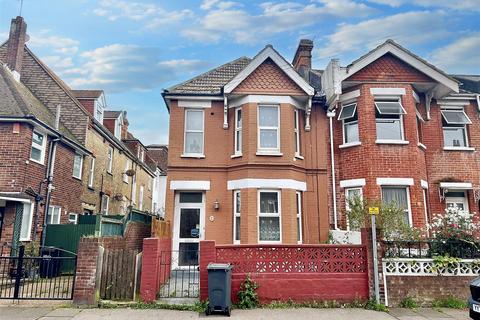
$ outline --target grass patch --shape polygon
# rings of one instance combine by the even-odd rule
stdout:
[[[321,309],[330,308],[360,308],[377,311],[388,312],[388,308],[382,304],[378,304],[373,301],[355,301],[351,303],[343,303],[336,301],[319,301],[301,302],[301,303],[290,300],[285,301],[273,301],[268,304],[261,305],[262,308],[271,309],[284,309],[307,308]]]
[[[437,308],[443,308],[460,309],[464,309],[468,308],[468,305],[466,301],[457,298],[452,296],[448,297],[434,300],[432,303],[432,307]]]
[[[402,300],[399,305],[403,308],[414,309],[418,308],[420,306],[418,302],[412,297],[408,297],[408,296]]]
[[[106,309],[129,308],[134,309],[162,309],[169,310],[186,311],[190,311],[204,313],[208,304],[208,301],[199,301],[194,304],[173,304],[159,303],[129,302],[122,302],[118,303],[108,302],[102,302],[99,304],[99,308]]]

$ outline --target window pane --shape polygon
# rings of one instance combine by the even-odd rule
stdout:
[[[354,142],[358,142],[359,140],[358,122],[351,122],[349,123],[345,123],[344,131],[345,133],[345,143]]]
[[[236,193],[235,194],[236,198],[235,202],[236,206],[235,210],[236,213],[240,213],[241,211],[241,194],[242,193],[238,192]]]
[[[301,239],[300,234],[301,236],[301,232],[300,219],[301,218],[297,217],[297,241],[298,243]]]
[[[236,134],[236,151],[241,151],[242,141],[242,133],[241,131],[237,131]]]
[[[200,192],[181,192],[179,198],[180,203],[202,203],[202,193]]]
[[[348,200],[353,199],[356,197],[360,197],[361,196],[361,192],[359,191],[362,189],[347,189],[347,198]]]
[[[277,130],[275,129],[261,129],[260,132],[260,148],[278,148],[277,143]]]
[[[42,160],[41,157],[41,150],[40,150],[36,148],[32,147],[31,150],[31,158],[37,161],[41,161]]]
[[[377,139],[392,140],[402,140],[401,127],[401,123],[399,119],[377,119],[376,122]]]
[[[236,228],[235,233],[235,240],[240,241],[240,234],[241,218],[239,217],[235,217]]]
[[[236,123],[237,128],[241,128],[242,126],[242,113],[240,108],[237,112],[237,116]]]
[[[20,239],[30,239],[31,227],[30,223],[31,217],[31,204],[29,203],[24,203],[23,208],[23,212],[21,228],[20,235]]]
[[[180,216],[180,238],[199,238],[199,232],[200,214],[200,209],[181,209]]]
[[[261,192],[260,195],[260,213],[278,213],[278,193],[274,192]]]
[[[446,193],[445,192],[445,196],[446,198],[451,197],[463,198],[465,197],[465,193],[462,191],[450,191]]]
[[[471,122],[463,110],[442,110],[441,112],[443,117],[448,124],[470,124]]]
[[[271,127],[277,127],[278,125],[278,107],[274,106],[270,107],[266,106],[263,106],[259,107],[259,126],[264,127],[264,126]]]
[[[189,266],[198,265],[198,255],[199,243],[179,243],[179,250],[178,265],[181,266]]]
[[[203,111],[187,111],[186,129],[189,130],[199,130],[199,131],[203,130]]]
[[[81,174],[81,168],[82,156],[80,155],[75,155],[74,157],[73,174],[75,177],[79,177]]]
[[[375,101],[375,104],[377,109],[380,114],[388,114],[395,115],[406,114],[406,113],[401,105],[398,101]]]
[[[342,107],[338,120],[343,120],[351,118],[355,115],[356,108],[356,104],[351,104]]]
[[[461,147],[465,147],[466,145],[465,128],[463,127],[449,127],[447,128],[443,128],[444,142],[445,146]]]
[[[201,154],[203,149],[203,133],[192,132],[188,132],[186,133],[185,146],[185,152],[188,153],[194,153]]]
[[[408,207],[407,196],[407,192],[406,188],[382,188],[382,202],[383,202],[387,204],[394,204],[400,208],[407,209]]]
[[[36,144],[41,145],[39,146],[43,145],[43,142],[44,136],[36,132],[33,132],[33,142]]]
[[[262,241],[280,241],[280,234],[279,217],[260,217],[259,220],[260,225],[259,227],[260,231],[260,235],[259,240]]]

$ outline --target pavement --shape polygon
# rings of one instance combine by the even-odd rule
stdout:
[[[269,320],[274,319],[285,320],[296,319],[357,320],[464,320],[469,319],[467,310],[441,309],[433,309],[421,308],[413,310],[409,309],[392,308],[389,313],[379,312],[361,309],[318,309],[301,308],[297,309],[264,309],[242,310],[232,310],[231,319],[248,319]],[[32,306],[12,306],[0,305],[0,320],[7,320],[121,320],[172,319],[178,320],[189,319],[204,319],[208,317],[197,312],[149,309],[145,310],[123,308],[117,309],[80,309],[38,305]],[[214,315],[207,318],[224,317],[220,315]]]

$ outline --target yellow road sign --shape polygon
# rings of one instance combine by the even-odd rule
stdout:
[[[378,215],[379,213],[379,207],[369,207],[369,214],[372,215]]]

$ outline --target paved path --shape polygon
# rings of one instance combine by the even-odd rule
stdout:
[[[391,309],[389,314],[361,309],[315,309],[302,308],[298,309],[272,309],[232,310],[232,319],[249,319],[266,320],[277,319],[282,320],[299,319],[352,320],[469,320],[467,311],[448,309],[435,310],[431,309],[419,309],[415,310],[403,309]],[[21,306],[0,306],[0,320],[135,320],[158,319],[173,319],[178,320],[216,318],[220,316],[211,316],[207,317],[194,312],[164,310],[104,309],[79,309],[46,307],[38,306],[33,307]]]

